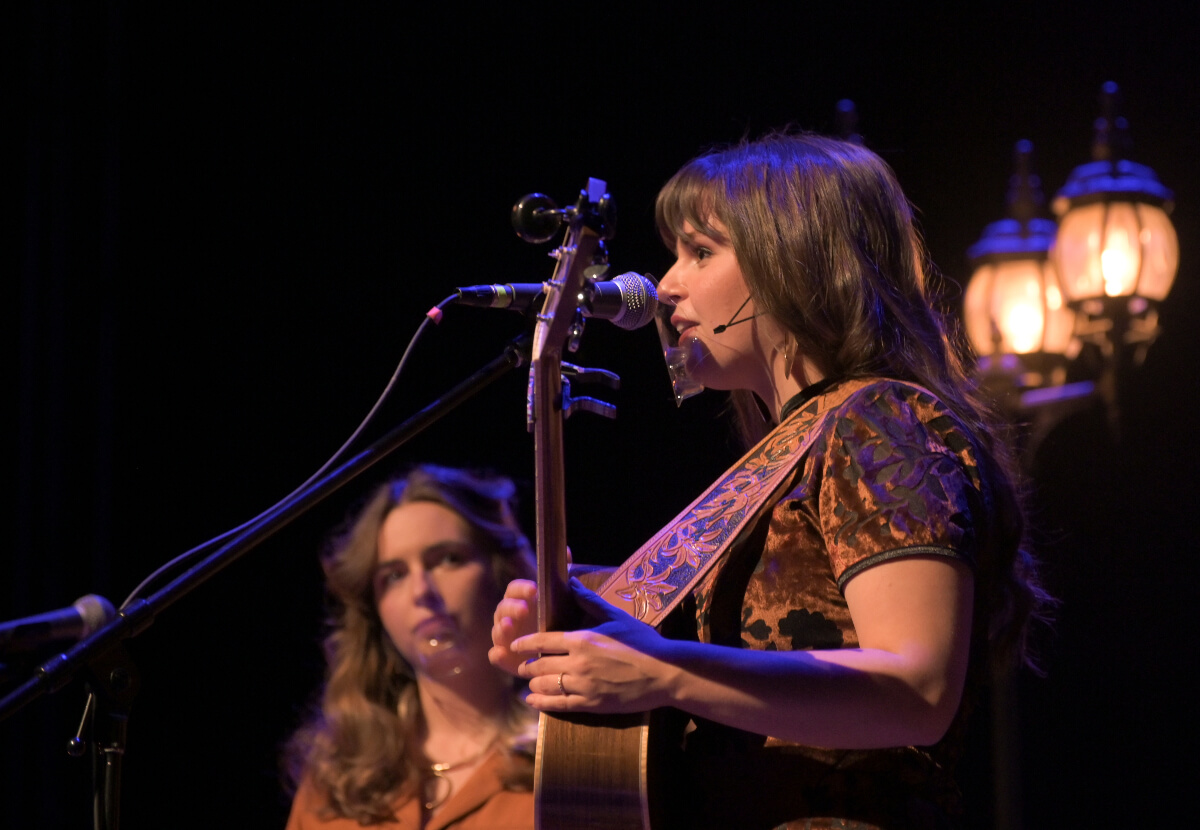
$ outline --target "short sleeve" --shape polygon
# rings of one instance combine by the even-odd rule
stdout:
[[[849,401],[837,415],[828,435],[820,477],[818,509],[831,567],[839,587],[865,568],[894,558],[918,555],[942,556],[973,563],[976,546],[975,521],[979,518],[980,494],[976,455],[964,429],[930,393],[899,383],[869,388]]]

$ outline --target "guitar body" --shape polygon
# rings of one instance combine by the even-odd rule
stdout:
[[[552,715],[544,713],[540,716],[534,779],[537,826],[540,830],[662,830],[668,827],[682,790],[679,774],[681,748],[689,716],[675,709],[664,708],[646,712],[612,715]],[[578,566],[570,572],[592,590],[597,590],[614,569]],[[680,613],[672,613],[658,626],[664,635],[681,637],[694,628],[694,622]]]
[[[535,770],[536,826],[542,830],[662,830],[678,785],[671,778],[677,762],[686,716],[672,708],[625,715],[584,715],[556,716],[541,714]]]

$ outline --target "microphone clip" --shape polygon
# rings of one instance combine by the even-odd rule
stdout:
[[[581,367],[564,362],[561,365],[562,379],[562,409],[564,417],[568,417],[576,411],[580,410],[611,419],[617,418],[617,409],[615,405],[592,397],[582,396],[576,397],[571,394],[571,379],[582,383],[595,382],[600,383],[612,389],[617,389],[620,385],[619,375],[607,370]]]

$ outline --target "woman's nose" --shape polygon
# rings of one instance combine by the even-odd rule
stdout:
[[[415,569],[410,575],[410,586],[414,602],[427,604],[432,601],[436,601],[439,595],[436,585],[430,574],[422,569]]]
[[[666,273],[658,283],[657,291],[660,301],[676,306],[684,294],[684,288],[679,276],[677,261]]]

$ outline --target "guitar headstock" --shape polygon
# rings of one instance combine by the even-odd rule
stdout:
[[[524,238],[538,240],[552,224],[567,224],[565,239],[552,255],[557,261],[553,276],[546,284],[546,296],[535,331],[532,356],[536,360],[549,350],[560,353],[574,322],[578,297],[584,285],[586,271],[598,263],[603,254],[601,240],[611,236],[613,221],[612,201],[607,193],[604,181],[591,178],[573,206],[559,211],[547,197],[535,194],[526,197],[514,207],[513,222]]]
[[[534,332],[531,355],[530,398],[527,411],[530,430],[538,417],[537,412],[534,375],[541,370],[557,374],[564,348],[577,322],[578,300],[588,272],[604,260],[603,239],[611,238],[615,223],[615,210],[604,181],[589,177],[586,189],[582,190],[573,206],[559,210],[548,197],[537,193],[528,195],[514,206],[512,221],[517,233],[529,241],[547,241],[563,223],[567,225],[564,241],[551,255],[557,260],[554,273],[545,285],[546,295]]]

